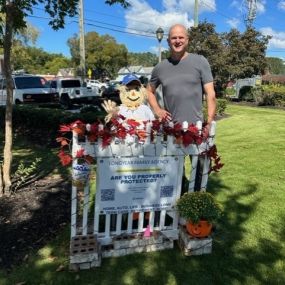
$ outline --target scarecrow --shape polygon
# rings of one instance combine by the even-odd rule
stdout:
[[[120,115],[126,119],[131,119],[140,122],[151,121],[155,119],[152,110],[146,105],[144,103],[147,97],[147,91],[142,85],[140,81],[136,76],[132,74],[128,74],[123,78],[122,82],[122,86],[119,87],[120,95],[121,105],[117,106],[116,103],[110,100],[106,101],[102,104],[103,107],[107,113],[105,119],[106,123],[110,121],[112,117],[116,117]]]

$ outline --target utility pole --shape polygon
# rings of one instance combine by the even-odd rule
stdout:
[[[84,22],[84,17],[83,0],[79,0],[79,8],[78,6],[79,12],[79,40],[80,58],[80,75],[82,79],[82,84],[84,81],[86,73],[85,54],[85,41]]]
[[[195,0],[194,13],[194,27],[197,27],[198,25],[198,0]]]
[[[251,27],[255,18],[256,18],[257,0],[244,0],[244,2],[243,6],[244,6],[247,13],[245,13],[245,23],[247,28]]]

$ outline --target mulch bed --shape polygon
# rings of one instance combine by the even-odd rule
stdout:
[[[39,180],[11,196],[7,197],[0,197],[0,268],[5,269],[9,271],[12,267],[23,262],[27,259],[29,254],[32,249],[36,250],[40,248],[55,237],[60,231],[64,227],[70,222],[70,194],[71,186],[70,182],[64,180],[58,176],[52,176]]]

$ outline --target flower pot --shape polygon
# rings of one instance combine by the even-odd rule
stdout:
[[[189,221],[186,225],[186,228],[189,234],[195,237],[205,237],[209,236],[212,230],[212,224],[207,221],[203,220],[200,220],[197,224],[193,224],[190,222]]]
[[[73,164],[72,169],[72,184],[77,187],[81,188],[85,186],[89,180],[90,172],[90,165],[86,163],[82,164]]]

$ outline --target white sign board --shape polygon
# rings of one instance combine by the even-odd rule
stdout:
[[[148,157],[138,158],[134,157],[124,158],[106,158],[98,159],[97,164],[97,178],[96,203],[96,210],[103,214],[112,214],[147,211],[156,211],[164,209],[171,209],[175,204],[176,200],[180,194],[184,156],[179,156],[175,157],[171,156],[163,157]]]

